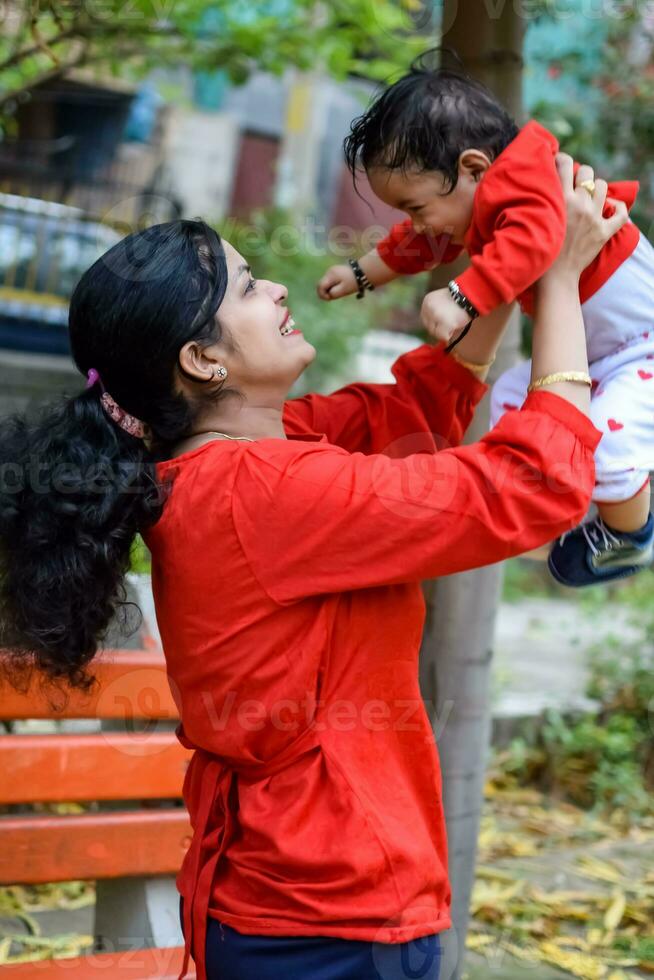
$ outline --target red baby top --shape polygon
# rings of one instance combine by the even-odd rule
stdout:
[[[377,247],[379,255],[390,268],[401,274],[413,274],[451,262],[465,249],[471,258],[470,267],[456,277],[461,290],[482,316],[502,304],[518,299],[526,313],[533,313],[533,285],[551,265],[559,253],[565,237],[566,214],[563,194],[555,163],[559,145],[555,137],[535,121],[531,121],[493,162],[482,178],[475,194],[471,225],[466,233],[463,246],[453,244],[447,235],[417,234],[410,219],[396,224]],[[598,290],[636,248],[640,233],[633,223],[628,222],[606,244],[580,277],[580,296],[583,303]],[[609,183],[609,196],[633,206],[640,185],[634,181]],[[608,204],[604,216],[610,215],[614,209]]]
[[[176,882],[183,897],[187,956],[191,950],[203,980],[207,914],[248,935],[325,936],[399,944],[449,927],[450,901],[439,763],[432,730],[419,690],[418,660],[425,610],[420,581],[499,561],[546,542],[576,524],[586,512],[594,480],[593,451],[601,436],[584,415],[554,393],[536,392],[475,445],[456,448],[486,387],[439,348],[424,344],[394,362],[395,384],[352,384],[331,395],[312,395],[287,402],[283,416],[287,437],[243,442],[217,440],[159,465],[159,476],[175,479],[161,520],[147,534],[156,612],[172,687],[180,710],[179,740],[195,750],[183,790],[195,834]]]

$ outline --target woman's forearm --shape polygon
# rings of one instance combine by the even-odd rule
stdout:
[[[489,365],[482,370],[476,368],[473,372],[481,381],[485,380],[492,362],[499,348],[506,330],[509,320],[514,309],[514,304],[500,306],[487,315],[475,320],[467,335],[456,346],[452,352],[455,358],[470,362],[470,364]]]
[[[579,275],[574,271],[559,267],[546,274],[537,285],[532,350],[532,380],[554,373],[572,371],[588,373],[588,363],[584,327],[579,296]],[[558,394],[587,414],[590,407],[590,387],[578,382],[558,382],[542,389]]]

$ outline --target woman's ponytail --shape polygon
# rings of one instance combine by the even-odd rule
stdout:
[[[17,414],[0,421],[0,646],[10,683],[26,668],[36,667],[46,678],[87,689],[93,680],[85,670],[115,614],[128,605],[124,583],[134,537],[159,519],[170,487],[158,484],[155,464],[180,440],[188,436],[205,404],[236,393],[220,384],[200,386],[190,399],[177,386],[180,350],[189,340],[210,344],[227,338],[216,315],[228,287],[227,263],[219,235],[202,222],[183,220],[153,227],[126,237],[96,262],[82,277],[71,299],[69,328],[72,356],[82,375],[99,381],[78,395],[45,408],[34,422]],[[120,426],[127,413],[145,425],[147,441]]]
[[[16,414],[0,422],[0,546],[2,550],[0,589],[0,646],[9,652],[9,672],[35,666],[51,680],[63,680],[76,687],[87,688],[92,683],[84,668],[93,657],[112,618],[127,601],[123,578],[129,567],[131,547],[137,533],[154,524],[161,514],[166,490],[157,483],[154,460],[143,440],[124,432],[104,413],[97,385],[79,395],[44,408],[34,422]]]

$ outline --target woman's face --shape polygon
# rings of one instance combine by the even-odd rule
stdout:
[[[294,322],[286,303],[288,292],[286,286],[266,280],[256,280],[246,261],[229,243],[223,240],[228,270],[228,288],[217,314],[219,323],[225,334],[221,341],[206,348],[199,355],[192,354],[192,365],[197,368],[202,367],[204,373],[219,364],[224,365],[228,371],[227,386],[241,390],[247,396],[249,391],[285,398],[289,388],[316,356],[316,350],[305,338]],[[192,341],[182,349],[181,356],[187,348],[194,346]],[[184,366],[189,366],[185,357]]]

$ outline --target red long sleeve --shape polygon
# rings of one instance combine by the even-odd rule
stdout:
[[[328,395],[312,394],[288,401],[285,406],[284,423],[289,436],[309,430],[326,434],[328,442],[352,452],[379,453],[395,456],[405,456],[412,452],[458,445],[471,421],[475,407],[487,390],[486,386],[444,352],[444,346],[424,344],[398,358],[391,369],[397,383],[381,384],[351,384]],[[412,434],[420,434],[420,446],[406,438]]]
[[[565,204],[555,162],[559,142],[545,129],[533,120],[497,159],[482,180],[476,196],[472,224],[466,236],[466,247],[471,257],[471,266],[456,278],[462,291],[483,316],[499,305],[518,299],[526,313],[533,313],[533,286],[556,259],[563,244],[566,226]],[[635,225],[627,224],[607,242],[596,258],[584,271],[580,280],[580,298],[583,303],[600,288],[637,246],[639,231]],[[609,196],[625,202],[630,210],[638,193],[637,181],[609,183]],[[608,216],[615,209],[607,204],[603,215]]]
[[[553,393],[533,393],[519,412],[507,413],[492,431],[477,444],[430,454],[422,453],[398,459],[349,453],[325,444],[309,446],[282,441],[256,443],[240,456],[232,500],[233,523],[244,552],[260,584],[275,602],[286,603],[319,594],[418,581],[493,563],[542,545],[578,522],[586,512],[594,479],[592,453],[600,438],[590,421]]]
[[[461,290],[483,316],[502,303],[510,303],[537,281],[557,257],[565,239],[566,217],[564,199],[554,160],[559,143],[545,130],[533,121],[525,127],[518,138],[501,154],[483,178],[476,195],[472,225],[466,237],[466,245],[471,257],[471,266],[456,278]]]
[[[389,233],[377,246],[378,254],[389,267],[400,275],[415,274],[432,269],[439,265],[452,263],[461,253],[464,247],[452,243],[448,235],[437,235],[419,234],[414,230],[411,219],[407,219],[394,225]]]

